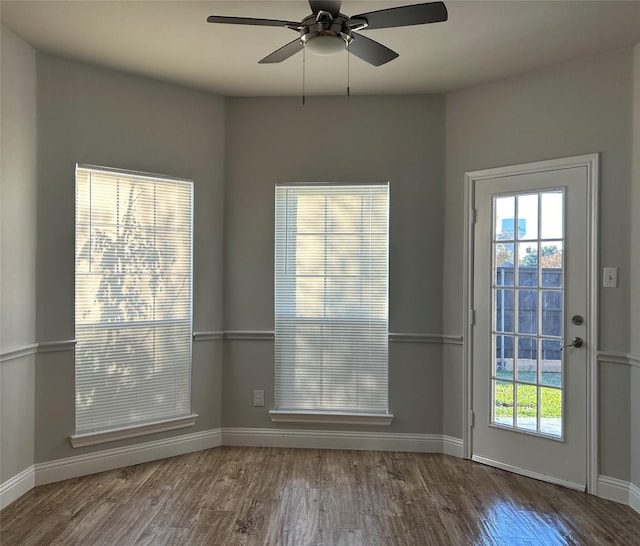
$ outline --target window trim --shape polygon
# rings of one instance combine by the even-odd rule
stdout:
[[[391,425],[394,415],[390,413],[370,413],[348,412],[314,411],[296,410],[270,410],[269,414],[273,423],[310,423],[333,424],[358,425],[387,426]]]
[[[104,431],[80,434],[75,434],[68,437],[73,448],[77,448],[115,441],[125,439],[161,432],[194,426],[199,415],[193,413],[188,416],[153,422],[145,424],[106,430]]]

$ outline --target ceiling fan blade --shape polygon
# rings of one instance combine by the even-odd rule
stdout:
[[[365,13],[353,16],[352,19],[366,19],[368,23],[367,29],[388,28],[423,24],[446,21],[448,18],[448,13],[445,4],[440,2],[434,2],[391,8]]]
[[[211,15],[207,18],[207,22],[212,23],[234,24],[241,25],[270,26],[283,27],[287,27],[291,28],[291,26],[299,28],[301,24],[298,22],[293,22],[289,21],[255,18],[220,16]]]
[[[398,53],[390,49],[378,42],[370,39],[360,34],[352,33],[353,39],[348,46],[348,51],[363,60],[375,66],[379,66],[388,62],[398,57]]]
[[[287,59],[299,51],[303,50],[303,45],[299,39],[296,39],[268,55],[259,61],[259,64],[276,63],[281,62]]]
[[[309,0],[310,7],[314,15],[321,11],[326,11],[330,13],[334,16],[338,15],[340,11],[341,5],[341,1],[337,0]]]

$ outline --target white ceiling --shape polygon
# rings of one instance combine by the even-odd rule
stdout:
[[[306,0],[275,1],[105,0],[95,1],[1,0],[1,21],[37,49],[96,64],[211,91],[226,96],[271,96],[300,94],[302,86],[302,53],[279,64],[258,65],[258,60],[296,37],[293,31],[285,28],[210,24],[205,21],[210,14],[300,21],[311,12]],[[458,89],[526,72],[536,68],[640,43],[640,1],[589,1],[583,0],[525,1],[467,1],[445,0],[449,13],[448,22],[400,28],[362,31],[369,37],[383,43],[401,55],[382,67],[373,67],[354,57],[350,59],[350,85],[352,94],[398,94],[440,92]],[[306,94],[311,95],[336,95],[345,93],[347,78],[347,54],[330,57],[306,56]],[[343,0],[341,13],[351,15],[420,1],[393,1]]]

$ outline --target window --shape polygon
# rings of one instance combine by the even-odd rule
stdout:
[[[282,416],[309,414],[366,414],[386,417],[370,424],[389,423],[388,402],[388,184],[366,185],[318,185],[280,185],[276,187],[275,282],[275,393],[276,411],[271,413],[274,420],[294,420]]]
[[[74,447],[122,437],[191,425],[195,418],[191,411],[192,193],[192,181],[172,180],[150,175],[78,165],[76,172],[75,326],[76,330],[76,435],[71,439]]]

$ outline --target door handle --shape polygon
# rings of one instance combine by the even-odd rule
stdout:
[[[583,346],[584,342],[582,338],[578,337],[573,337],[570,343],[561,347],[561,351],[565,348],[572,347],[579,348]]]

